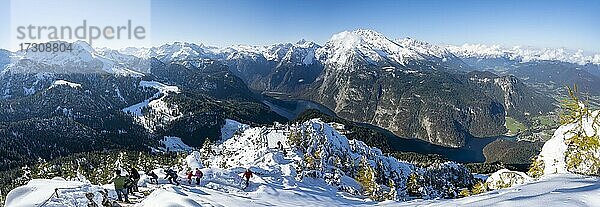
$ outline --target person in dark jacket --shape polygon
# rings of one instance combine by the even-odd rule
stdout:
[[[178,176],[176,172],[172,169],[168,169],[166,172],[166,176],[165,179],[168,179],[169,183],[174,184],[172,183],[176,183],[176,185],[180,185],[180,184],[177,180]]]
[[[196,185],[200,185],[200,181],[203,176],[203,172],[198,168],[196,168],[195,171],[196,181]]]
[[[150,177],[150,183],[153,183],[158,184],[158,175],[152,171],[150,171],[146,174]]]
[[[129,174],[129,178],[130,178],[132,182],[130,186],[130,192],[139,192],[138,185],[138,183],[140,179],[140,175],[138,171],[135,168],[131,167],[130,170]]]

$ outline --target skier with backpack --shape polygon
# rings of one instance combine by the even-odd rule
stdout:
[[[200,185],[200,181],[203,176],[203,175],[202,171],[198,168],[196,168],[195,170],[195,174],[194,172],[196,179],[196,185]]]
[[[152,171],[150,171],[146,174],[149,176],[150,176],[150,183],[153,183],[158,184],[158,175]]]
[[[172,169],[168,169],[166,172],[166,176],[165,179],[168,179],[169,183],[174,184],[172,183],[176,183],[176,185],[180,185],[180,184],[177,180],[178,176],[176,172]]]
[[[244,190],[245,189],[249,186],[249,180],[253,175],[252,171],[248,168],[244,173],[243,176],[245,179],[245,186]]]
[[[129,179],[125,176],[122,176],[121,174],[121,170],[117,169],[113,172],[115,172],[115,176],[112,180],[113,184],[114,182],[114,187],[117,194],[118,198],[119,201],[123,201],[123,196],[125,202],[128,203],[130,202],[128,198],[128,192],[126,187],[127,179]]]

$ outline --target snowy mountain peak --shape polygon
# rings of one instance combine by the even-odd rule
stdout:
[[[316,45],[317,44],[311,41],[308,41],[304,39],[302,39],[295,43],[298,47],[304,48],[308,48],[312,47]]]
[[[423,43],[418,44],[410,39],[404,41],[400,44],[389,39],[382,34],[372,30],[357,30],[352,32],[346,31],[333,35],[331,39],[327,42],[323,48],[318,51],[317,56],[320,60],[326,61],[327,63],[344,64],[352,57],[357,57],[367,62],[367,63],[376,65],[380,64],[405,65],[409,62],[415,60],[422,60],[434,53],[436,57],[440,57],[446,54],[443,50],[431,45]],[[429,50],[435,49],[434,52]]]
[[[156,48],[154,53],[156,54],[158,59],[164,62],[168,62],[174,60],[178,60],[195,59],[209,54],[210,52],[205,51],[204,45],[199,45],[192,43],[179,42],[175,42],[172,44],[166,44]]]

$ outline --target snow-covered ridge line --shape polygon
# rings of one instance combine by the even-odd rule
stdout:
[[[300,65],[310,65],[316,62],[327,63],[327,62],[342,63],[351,56],[358,55],[370,62],[390,61],[402,65],[411,60],[428,60],[432,58],[445,62],[458,58],[504,58],[524,62],[544,60],[568,62],[582,65],[587,64],[600,64],[600,54],[587,54],[582,50],[570,50],[562,48],[539,48],[515,46],[511,48],[507,48],[496,45],[466,44],[461,46],[443,45],[437,45],[408,38],[402,38],[394,41],[380,33],[372,30],[361,29],[353,31],[345,31],[335,34],[325,43],[323,47],[311,41],[301,40],[295,43],[283,43],[267,45],[236,45],[224,47],[217,47],[185,42],[176,42],[155,47],[145,48],[127,48],[116,50],[105,48],[92,48],[84,42],[73,42],[74,51],[70,53],[30,53],[16,52],[9,54],[11,63],[4,66],[9,69],[21,60],[26,59],[49,65],[87,68],[117,74],[135,76],[141,76],[148,71],[150,58],[156,58],[161,61],[168,62],[179,60],[200,59],[272,61],[279,63],[294,63]]]
[[[582,50],[571,50],[563,48],[542,48],[515,46],[510,48],[497,45],[473,44],[463,44],[465,45],[458,46],[450,45],[446,46],[447,49],[459,57],[464,58],[507,58],[511,60],[524,62],[537,61],[558,61],[572,63],[581,65],[590,64],[600,64],[600,54],[587,54]]]

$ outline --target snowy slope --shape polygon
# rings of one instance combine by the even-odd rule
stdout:
[[[10,207],[21,207],[40,206],[42,205],[46,207],[72,207],[87,206],[89,200],[85,196],[86,193],[93,193],[94,197],[93,200],[99,205],[101,205],[102,197],[99,191],[104,191],[101,187],[78,181],[67,181],[61,178],[56,178],[51,180],[39,179],[30,180],[27,185],[13,189],[7,196],[5,206]],[[65,188],[59,191],[59,197],[54,196],[55,190],[58,188]]]
[[[392,205],[390,206],[427,206],[452,207],[465,206],[482,207],[487,206],[510,207],[518,206],[537,207],[562,206],[600,206],[600,179],[597,177],[587,177],[579,175],[569,174],[562,174],[545,177],[537,181],[504,189],[489,192],[482,194],[454,200],[440,200],[436,201],[424,200],[411,201]]]
[[[57,80],[49,87],[52,88],[58,86],[67,86],[73,88],[80,88],[81,86],[81,84],[70,82],[63,80]]]
[[[193,148],[184,143],[179,137],[168,136],[164,136],[162,140],[158,141],[164,146],[163,150],[170,152],[190,152],[194,149]]]
[[[214,185],[206,188],[208,181],[204,180],[201,186],[177,186],[165,184],[161,187],[150,186],[156,190],[136,206],[158,207],[169,206],[183,206],[187,207],[200,206],[445,206],[510,206],[526,206],[530,207],[545,206],[600,206],[600,180],[595,177],[588,177],[571,174],[561,174],[548,176],[537,181],[504,189],[489,192],[482,194],[459,199],[429,200],[396,201],[374,202],[348,196],[337,192],[325,183],[314,180],[302,182],[295,188],[287,189],[274,184],[254,191],[225,192]],[[34,206],[43,203],[47,198],[51,198],[45,206],[87,206],[87,199],[83,196],[87,191],[95,194],[94,200],[99,204],[102,198],[98,192],[104,190],[99,186],[90,185],[78,181],[50,180],[35,180],[10,192],[6,203],[6,207]],[[56,187],[81,187],[70,190],[60,191],[60,198],[50,197]],[[251,182],[263,182],[257,178],[253,178]],[[109,196],[114,197],[114,192],[109,192]],[[213,173],[204,169],[205,173]],[[166,181],[161,179],[161,184]]]
[[[172,167],[179,172],[180,181],[185,181],[184,175],[188,170],[199,168],[203,171],[204,176],[199,186],[185,182],[180,186],[168,184],[163,178],[165,169],[154,169],[159,176],[159,185],[148,183],[148,178],[142,174],[142,190],[152,192],[134,206],[308,206],[491,206],[600,206],[600,179],[593,177],[587,177],[571,174],[547,175],[536,181],[530,181],[508,188],[460,199],[425,200],[412,198],[403,193],[405,187],[401,181],[396,182],[398,191],[395,200],[381,202],[372,200],[360,193],[364,188],[352,175],[353,168],[343,169],[334,158],[342,160],[352,158],[379,165],[383,170],[376,175],[388,173],[396,174],[400,180],[409,173],[445,172],[441,174],[434,174],[434,180],[451,180],[454,175],[442,170],[457,168],[458,164],[446,163],[449,168],[430,169],[419,168],[407,163],[382,155],[380,150],[366,146],[362,142],[348,139],[329,124],[313,119],[297,125],[276,125],[268,127],[250,127],[231,120],[221,129],[228,132],[237,131],[212,147],[211,151],[193,152],[179,164]],[[102,199],[100,192],[106,189],[110,198],[114,199],[115,195],[110,185],[96,186],[77,181],[51,180],[35,180],[10,192],[7,201],[7,206],[32,206],[44,202],[48,197],[50,206],[85,206],[87,201],[84,196],[87,192],[94,193],[94,202],[99,203]],[[245,189],[241,174],[248,168],[254,172],[250,186]],[[60,197],[50,197],[56,187],[77,187],[73,189],[61,191]],[[294,134],[301,135],[301,147],[292,147]],[[322,158],[317,162],[308,162],[306,156],[317,155]],[[437,190],[432,186],[422,186],[436,192],[429,195],[441,195],[442,191]],[[278,140],[284,143],[284,150],[280,150],[277,145]]]
[[[180,89],[176,86],[169,86],[159,82],[153,81],[140,81],[139,87],[154,88],[158,90],[152,97],[141,102],[122,109],[123,112],[133,115],[135,119],[145,127],[150,130],[155,130],[157,126],[163,123],[173,121],[179,117],[176,105],[170,105],[162,100],[170,93],[180,93]],[[146,114],[142,113],[143,109],[148,109],[148,112]]]

